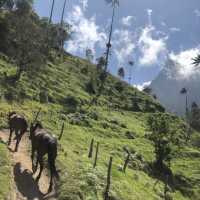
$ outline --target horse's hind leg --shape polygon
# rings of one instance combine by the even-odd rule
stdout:
[[[33,143],[32,142],[32,146],[31,157],[32,163],[32,167],[33,175],[37,170],[38,165],[39,159],[38,161],[38,157],[37,155],[36,167],[34,164],[35,148]]]
[[[10,128],[10,132],[8,141],[8,145],[10,145],[12,137],[13,130],[14,129]]]
[[[39,160],[38,156],[37,155],[36,165],[34,165],[34,159],[32,159],[32,168],[33,174],[35,174],[38,168]]]
[[[37,183],[38,182],[41,176],[44,166],[42,157],[38,155],[38,159],[40,166],[40,171],[36,179]]]
[[[22,137],[21,133],[20,135],[18,135],[18,131],[15,131],[16,137],[16,141],[15,152],[19,151],[18,150],[18,147]]]
[[[50,174],[51,172],[50,183],[48,190],[48,194],[49,193],[52,191],[53,185],[53,174],[51,170]]]

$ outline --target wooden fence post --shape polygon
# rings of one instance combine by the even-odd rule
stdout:
[[[63,122],[60,135],[58,139],[58,140],[62,140],[61,139],[63,135],[65,125],[64,122]]]
[[[130,160],[130,153],[128,153],[123,167],[123,171],[125,174],[126,170],[126,169]]]
[[[92,139],[90,145],[89,151],[88,158],[92,158],[93,154],[93,151],[94,139]]]
[[[36,122],[38,118],[41,111],[41,109],[40,107],[33,122],[34,124]]]
[[[107,184],[104,195],[104,200],[109,200],[109,194],[111,182],[111,176],[112,162],[113,158],[111,157],[110,157],[109,166],[108,165],[107,179]]]
[[[95,168],[97,163],[98,158],[99,146],[99,142],[97,142],[96,151],[95,158],[93,166],[93,168]]]

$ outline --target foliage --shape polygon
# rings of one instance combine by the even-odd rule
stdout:
[[[143,90],[143,92],[148,93],[146,94],[151,94],[152,90],[150,87],[145,87]]]
[[[10,162],[7,150],[5,144],[1,140],[0,138],[0,141],[0,171],[1,171],[0,178],[0,199],[4,199],[7,195],[10,189]]]
[[[88,61],[92,62],[94,58],[93,51],[91,49],[87,48],[86,51],[86,57]]]
[[[158,169],[162,170],[164,169],[164,165],[167,161],[169,167],[170,165],[170,161],[171,161],[174,149],[173,150],[174,145],[179,145],[179,140],[175,134],[174,132],[177,130],[170,130],[168,120],[165,115],[159,115],[157,116],[150,116],[148,120],[148,122],[150,129],[152,132],[152,133],[149,137],[149,139],[153,141],[155,149],[156,159],[155,163],[158,168]]]
[[[125,75],[125,71],[123,67],[120,67],[118,70],[118,76],[122,79],[124,79]]]
[[[193,58],[193,63],[196,67],[197,66],[200,64],[200,55],[196,56],[198,57]]]
[[[193,101],[191,108],[190,120],[190,124],[192,127],[193,128],[199,131],[200,131],[200,109],[198,105],[194,102]]]
[[[14,61],[18,68],[15,76],[13,81],[19,80],[23,72],[29,73],[38,72],[43,67],[44,67],[51,54],[51,49],[59,49],[61,41],[61,39],[65,41],[69,38],[69,26],[65,23],[61,28],[59,24],[48,24],[48,19],[40,19],[37,15],[32,9],[32,1],[26,0],[18,0],[14,2],[14,8],[9,11],[5,12],[4,11],[0,12],[0,25],[1,29],[0,34],[1,35],[0,42],[0,51],[4,53],[10,57]]]

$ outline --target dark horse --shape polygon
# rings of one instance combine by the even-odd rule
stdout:
[[[58,179],[59,177],[58,173],[56,169],[55,162],[57,155],[57,139],[49,134],[47,130],[43,129],[42,125],[38,122],[34,124],[31,124],[30,131],[30,138],[32,145],[32,152],[31,156],[32,162],[32,169],[34,174],[36,172],[38,167],[38,162],[40,165],[40,171],[36,179],[37,183],[38,182],[41,176],[44,166],[43,159],[44,155],[48,154],[48,161],[50,172],[51,177],[50,178],[50,183],[49,187],[48,192],[52,192],[53,180],[54,177]],[[36,164],[34,167],[34,161],[35,151],[37,154]]]
[[[22,137],[27,130],[28,126],[27,122],[25,118],[19,115],[15,112],[12,112],[8,114],[8,121],[10,132],[9,138],[8,140],[8,144],[9,146],[11,142],[12,136],[13,131],[15,131],[15,137],[16,141],[15,152],[19,151],[18,150],[18,147]]]

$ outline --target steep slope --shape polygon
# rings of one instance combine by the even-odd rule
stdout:
[[[113,200],[160,200],[165,198],[165,184],[163,179],[150,173],[148,166],[155,160],[155,156],[153,143],[147,137],[149,129],[147,122],[149,117],[157,114],[164,115],[169,118],[170,126],[175,127],[181,133],[184,129],[185,125],[183,121],[175,116],[164,113],[159,113],[164,111],[162,106],[150,97],[129,86],[125,83],[110,75],[106,84],[106,88],[97,105],[88,106],[92,97],[91,90],[88,91],[87,86],[96,70],[94,66],[83,60],[70,56],[66,56],[64,63],[49,63],[47,67],[39,73],[30,75],[24,74],[15,86],[9,82],[11,75],[15,73],[16,68],[5,59],[0,60],[1,99],[0,104],[0,124],[1,128],[7,127],[7,114],[10,110],[14,110],[26,116],[30,123],[33,118],[40,107],[42,109],[39,118],[45,127],[49,129],[52,133],[58,136],[63,122],[65,123],[65,129],[62,140],[59,144],[59,155],[56,163],[61,175],[61,179],[58,183],[58,200],[80,200],[84,199],[91,200],[102,200],[106,185],[106,178],[109,159],[111,155],[113,159],[111,186],[111,195]],[[186,200],[198,200],[199,197],[200,175],[199,167],[200,163],[200,153],[199,149],[200,137],[198,133],[194,132],[192,136],[191,143],[181,146],[178,154],[175,154],[172,160],[171,166],[174,177],[174,185],[170,187],[167,195],[169,199]],[[94,151],[98,141],[100,143],[97,167],[93,168],[95,151],[92,160],[88,158],[89,147],[92,139],[96,140],[95,141]],[[129,163],[126,173],[121,172],[126,156],[125,146],[132,154],[137,153],[135,158]],[[9,181],[5,186],[5,190],[9,188]],[[140,107],[137,111],[135,103]],[[2,197],[6,197],[7,193],[3,193]],[[4,153],[0,150],[0,157]],[[4,164],[1,169],[6,170]],[[5,152],[5,145],[2,146]]]
[[[166,63],[163,69],[160,73],[152,82],[150,86],[158,98],[159,100],[165,107],[168,111],[176,113],[180,115],[183,115],[185,111],[185,96],[180,94],[181,89],[184,87],[188,90],[188,97],[189,95],[188,101],[189,105],[191,105],[193,101],[200,105],[199,84],[200,86],[200,73],[197,72],[189,77],[180,77],[178,71],[184,67],[170,59],[166,62]]]

